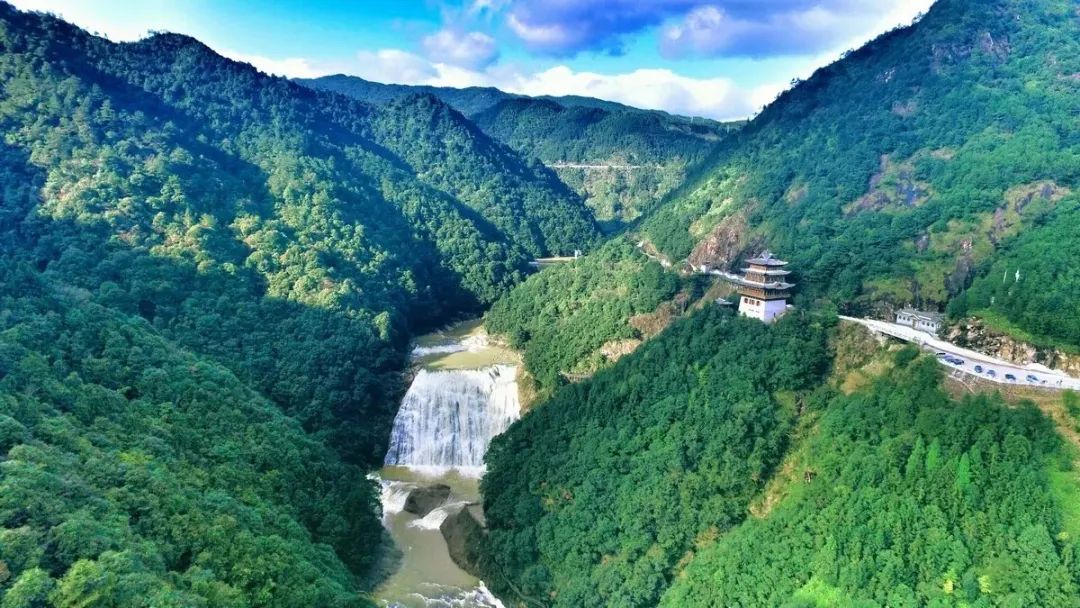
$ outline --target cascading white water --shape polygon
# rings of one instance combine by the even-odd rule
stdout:
[[[515,354],[489,343],[486,333],[473,321],[421,339],[412,354],[420,368],[402,401],[395,419],[384,467],[378,476],[382,487],[383,523],[401,554],[393,572],[376,590],[376,597],[382,606],[398,608],[505,608],[479,579],[460,569],[450,557],[441,528],[449,514],[479,501],[478,480],[484,471],[483,458],[492,438],[506,430],[520,415]],[[451,497],[421,518],[403,510],[412,490],[443,482],[451,487]]]
[[[404,397],[394,422],[389,449],[384,460],[385,464],[422,468],[455,468],[468,471],[482,472],[484,454],[491,439],[506,430],[520,415],[515,366],[495,365],[475,370],[419,371]]]

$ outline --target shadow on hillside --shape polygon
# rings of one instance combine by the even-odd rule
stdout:
[[[223,269],[225,264],[201,264],[186,258],[154,255],[146,245],[131,244],[116,226],[101,218],[79,221],[49,218],[43,211],[41,193],[47,177],[23,149],[0,143],[0,168],[6,185],[0,192],[0,254],[13,264],[26,267],[66,296],[98,304],[139,320],[176,345],[221,364],[249,386],[275,402],[314,436],[330,444],[345,461],[368,467],[380,466],[387,447],[392,419],[404,388],[402,373],[407,363],[408,324],[437,323],[438,319],[401,317],[383,336],[371,316],[347,309],[332,310],[267,295],[266,281],[240,260],[230,272]],[[231,247],[212,248],[218,263],[237,253]],[[316,538],[325,522],[307,519],[302,522]],[[246,166],[241,175],[258,175],[256,167]]]

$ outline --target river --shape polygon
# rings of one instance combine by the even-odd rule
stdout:
[[[516,378],[519,362],[518,354],[490,343],[479,321],[470,321],[418,339],[413,355],[417,371],[396,416],[389,449],[378,477],[382,487],[383,523],[393,543],[387,567],[390,574],[375,590],[374,598],[384,606],[407,608],[503,608],[481,581],[459,568],[450,558],[439,526],[450,512],[479,502],[478,482],[483,472],[483,455],[491,438],[504,430],[521,415]],[[410,489],[438,483],[449,485],[452,493],[443,505],[422,518],[402,510]]]

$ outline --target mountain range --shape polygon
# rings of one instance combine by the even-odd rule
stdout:
[[[317,92],[224,58],[192,38],[168,33],[121,45],[91,35],[50,15],[19,12],[0,4],[0,46],[3,203],[0,211],[3,331],[0,371],[5,464],[0,512],[5,605],[54,587],[61,590],[106,577],[111,597],[148,597],[151,606],[266,598],[290,605],[351,605],[357,601],[355,578],[372,560],[380,533],[376,485],[364,478],[365,468],[382,461],[413,333],[483,309],[526,275],[531,258],[591,249],[600,236],[590,211],[552,172],[495,141],[431,96],[414,96],[379,108],[339,95]]]
[[[552,606],[1077,606],[1076,534],[1077,477],[1073,434],[1080,420],[1075,397],[1025,393],[1028,400],[941,377],[940,366],[911,348],[887,354],[870,338],[836,322],[836,313],[889,317],[903,305],[947,312],[951,328],[977,323],[1051,361],[1078,353],[1077,213],[1080,170],[1080,16],[1074,2],[940,0],[914,25],[887,33],[786,91],[747,125],[720,141],[706,160],[653,212],[584,260],[531,277],[492,307],[485,323],[525,353],[525,364],[545,400],[491,445],[483,488],[488,534],[483,572],[505,596]],[[791,262],[796,307],[769,334],[716,308],[724,287],[697,273],[701,266],[737,271],[742,261],[766,249]]]
[[[299,83],[315,89],[340,93],[379,106],[416,94],[430,94],[465,115],[484,132],[528,158],[537,159],[556,172],[563,181],[583,198],[609,232],[618,231],[652,211],[710,152],[717,142],[738,129],[742,123],[722,123],[698,117],[685,117],[634,108],[617,103],[576,96],[534,97],[510,94],[489,87],[458,88],[380,84],[344,74],[312,79],[297,79]]]
[[[939,0],[917,23],[885,34],[795,85],[749,122],[726,125],[578,97],[533,98],[495,90],[389,86],[342,75],[293,82],[222,57],[192,37],[162,32],[128,44],[110,42],[52,16],[0,5],[0,546],[0,608],[51,606],[369,606],[369,573],[383,543],[377,484],[366,474],[380,462],[409,373],[409,345],[416,334],[483,313],[487,330],[523,353],[525,377],[538,397],[528,414],[492,443],[481,488],[487,524],[473,569],[511,606],[1075,606],[1080,604],[1080,480],[1075,469],[1080,403],[1072,394],[989,392],[944,379],[937,362],[913,349],[884,345],[838,320],[837,313],[883,316],[904,305],[946,312],[948,326],[979,322],[997,335],[1066,357],[1080,353],[1080,122],[1080,13],[1074,0]],[[714,304],[724,289],[696,271],[703,265],[730,270],[766,247],[792,263],[796,308],[770,328]],[[582,258],[534,273],[529,261],[577,252]]]

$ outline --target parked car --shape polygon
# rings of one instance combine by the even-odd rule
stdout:
[[[977,365],[974,367],[974,371],[977,373],[983,373],[983,368],[981,365]]]
[[[996,378],[996,371],[992,369],[988,370],[987,369],[986,375],[991,378]]]
[[[1039,378],[1033,375],[1029,374],[1026,377],[1027,382],[1032,383],[1039,383]]]
[[[964,360],[959,358],[953,357],[948,361],[954,365],[959,366],[963,365],[965,362]]]
[[[1006,374],[1005,377],[1006,380],[1011,382],[1015,382],[1017,379],[1015,375],[1011,374]]]

